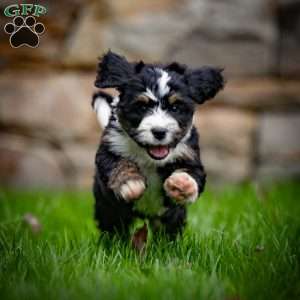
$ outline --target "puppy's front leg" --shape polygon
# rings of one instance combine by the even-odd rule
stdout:
[[[183,170],[176,170],[165,180],[164,185],[165,190],[167,195],[177,203],[180,204],[191,203],[195,202],[199,195],[199,191],[197,182],[193,177]]]
[[[113,190],[116,196],[123,198],[128,203],[136,200],[141,197],[145,190],[146,186],[145,179],[141,172],[136,164],[126,159],[121,159],[118,163],[115,169],[111,172],[110,177],[108,183],[109,188]]]

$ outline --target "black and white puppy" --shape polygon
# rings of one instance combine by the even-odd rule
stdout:
[[[125,58],[109,51],[101,59],[95,84],[99,88],[114,88],[120,93],[114,97],[102,90],[94,95],[92,105],[104,130],[102,136],[100,145],[96,155],[96,172],[93,190],[96,201],[95,208],[95,215],[100,229],[111,233],[128,231],[128,227],[136,216],[149,218],[155,224],[161,224],[165,231],[172,235],[181,232],[186,220],[186,204],[195,202],[204,188],[206,175],[200,159],[200,152],[197,132],[192,122],[196,104],[201,104],[215,96],[217,92],[223,88],[224,83],[221,69],[206,67],[195,69],[191,69],[177,63],[173,63],[166,65],[146,64],[142,62],[130,63]]]

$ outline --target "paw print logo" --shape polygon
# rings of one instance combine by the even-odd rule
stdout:
[[[25,45],[32,48],[36,48],[39,44],[39,36],[44,32],[45,28],[43,24],[35,21],[37,20],[32,16],[27,16],[25,19],[21,16],[16,16],[11,23],[7,23],[4,28],[4,31],[8,34],[10,34],[10,40],[9,38],[10,43],[13,48],[17,48]]]

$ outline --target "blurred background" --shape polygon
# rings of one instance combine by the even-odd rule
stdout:
[[[48,9],[46,16],[37,19],[45,24],[46,29],[40,40],[39,47],[34,49],[25,46],[15,49],[10,46],[9,37],[2,28],[12,19],[4,16],[3,11],[6,6],[18,2],[1,0],[0,29],[0,184],[18,187],[90,187],[93,178],[95,153],[101,133],[90,105],[98,57],[109,48],[133,60],[140,59],[150,62],[170,62],[175,60],[193,67],[205,65],[224,66],[227,85],[224,91],[215,99],[200,107],[195,118],[195,124],[200,129],[202,158],[211,182],[241,182],[251,180],[263,180],[299,177],[300,173],[300,0],[138,0],[103,0],[95,1],[71,0],[28,2],[41,4]]]

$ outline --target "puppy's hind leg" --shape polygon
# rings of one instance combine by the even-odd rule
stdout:
[[[132,222],[133,218],[132,209],[132,204],[129,204],[117,198],[116,197],[113,192],[105,188],[103,184],[99,184],[99,180],[96,181],[98,182],[94,184],[94,195],[96,200],[95,207],[95,218],[97,222],[98,227],[103,234],[104,232],[110,236],[115,235],[126,238],[128,235],[129,227]]]
[[[186,208],[183,206],[176,205],[178,206],[170,207],[161,217],[161,222],[164,227],[165,228],[163,228],[165,232],[171,239],[175,239],[178,234],[181,234],[185,226],[186,222],[187,213],[186,212]]]

